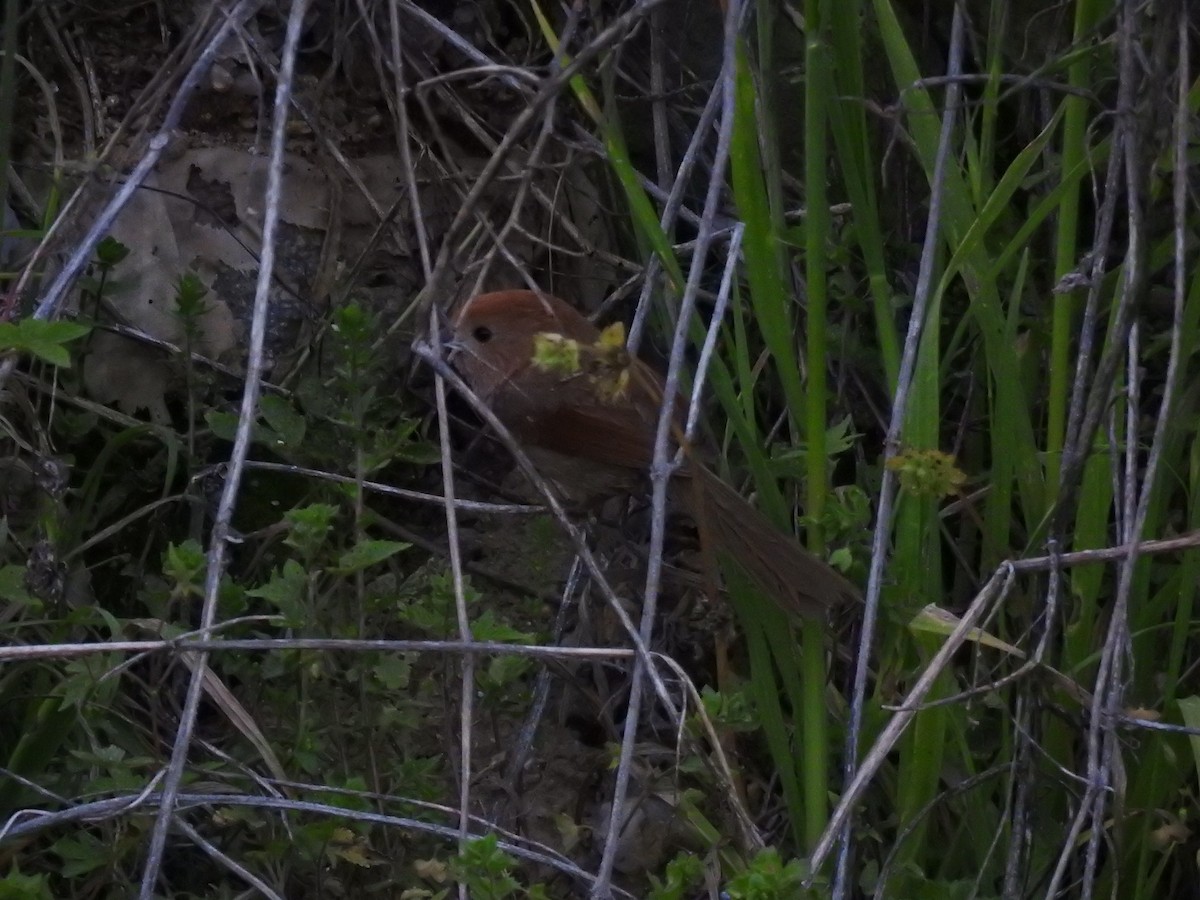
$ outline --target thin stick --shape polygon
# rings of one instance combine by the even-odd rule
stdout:
[[[924,330],[937,247],[940,241],[942,199],[944,194],[944,177],[959,100],[960,84],[954,79],[948,88],[931,189],[930,208],[919,273],[885,445],[885,461],[872,543],[870,570],[855,670],[843,765],[844,784],[855,785],[861,782],[861,771],[856,773],[870,659],[888,553],[898,475],[885,463],[899,452],[921,336]],[[853,831],[847,814],[840,827],[840,846],[833,892],[835,898],[847,897],[851,880],[850,864],[853,848]],[[965,24],[961,6],[956,3],[953,16],[947,75],[956,79],[962,68]],[[827,848],[834,833],[836,815],[828,824],[817,846]],[[813,872],[819,871],[825,854],[814,851],[812,862]],[[841,810],[849,792],[848,787],[840,805]]]
[[[253,425],[256,420],[272,276],[274,268],[287,123],[296,57],[307,0],[295,0],[290,11],[279,77],[276,88],[263,229],[263,248],[255,296],[245,383],[234,446],[226,480],[210,538],[201,621],[202,630],[210,629],[215,621],[220,584],[224,569],[230,525],[251,441]],[[183,776],[207,670],[208,654],[201,651],[193,669],[170,760],[163,782],[163,801],[153,829],[139,893],[140,900],[152,900],[161,867],[168,832],[175,810],[175,799]],[[229,17],[221,33],[232,29],[236,20]],[[167,142],[156,137],[159,154]],[[51,290],[47,302],[55,296]]]

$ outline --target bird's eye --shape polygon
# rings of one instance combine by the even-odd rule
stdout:
[[[492,330],[490,328],[481,325],[476,327],[472,333],[474,339],[480,343],[486,343],[492,338],[493,334]]]

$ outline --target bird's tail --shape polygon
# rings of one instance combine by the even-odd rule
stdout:
[[[830,609],[860,598],[858,589],[827,563],[802,547],[794,537],[784,534],[737,492],[704,466],[693,466],[692,507],[702,539],[713,542],[718,555],[736,563],[755,584],[787,611],[809,618],[824,619]]]

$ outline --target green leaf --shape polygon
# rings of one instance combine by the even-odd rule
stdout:
[[[0,352],[14,350],[29,353],[55,366],[70,367],[70,358],[63,344],[80,338],[90,332],[90,327],[76,322],[64,321],[47,322],[35,319],[24,319],[16,323],[0,322]]]
[[[412,660],[409,654],[389,654],[372,668],[372,674],[383,686],[387,691],[396,691],[406,688],[410,683],[412,664]]]
[[[409,543],[383,540],[365,540],[360,542],[340,556],[338,566],[330,570],[336,574],[348,574],[362,570],[386,560],[395,554],[410,547]]]
[[[41,604],[38,600],[28,593],[25,586],[25,567],[16,565],[0,566],[0,599],[25,606]]]
[[[95,251],[96,259],[102,266],[109,267],[114,266],[126,258],[130,252],[129,248],[118,240],[110,236],[106,236],[97,245]]]
[[[497,620],[493,610],[489,609],[483,612],[471,625],[472,636],[479,641],[514,643],[534,643],[534,634],[522,632],[501,621]]]
[[[660,882],[651,875],[651,879],[655,885],[648,896],[648,900],[682,900],[689,895],[689,891],[702,882],[704,875],[704,864],[699,858],[692,854],[681,852],[666,865],[666,882]]]
[[[740,873],[730,880],[727,886],[728,894],[732,900],[771,900],[775,898],[803,896],[801,886],[805,873],[803,866],[796,860],[784,865],[777,850],[767,847],[755,857],[746,871]]]
[[[317,503],[288,511],[284,516],[290,532],[284,543],[297,549],[306,558],[311,559],[316,558],[331,528],[338,511],[336,507],[329,504]]]
[[[288,625],[300,625],[306,620],[306,613],[304,603],[308,582],[308,575],[304,568],[295,560],[287,560],[280,571],[275,574],[265,585],[247,592],[248,596],[267,600],[283,614]]]
[[[266,424],[256,421],[251,428],[251,438],[254,443],[272,448],[283,446],[295,448],[301,444],[306,432],[306,420],[291,407],[286,400],[269,394],[261,399],[259,412]],[[205,415],[205,420],[214,435],[224,440],[234,441],[240,416],[232,413],[219,411],[208,411]]]
[[[46,881],[45,874],[31,875],[22,875],[14,862],[12,868],[8,875],[0,879],[0,900],[54,900]]]
[[[458,876],[469,886],[471,895],[486,900],[501,900],[516,893],[520,886],[510,873],[517,862],[498,846],[498,841],[494,833],[467,843],[458,859],[454,861],[453,868]]]
[[[528,659],[512,655],[501,655],[493,658],[488,664],[483,674],[481,681],[485,688],[498,689],[517,681],[532,668],[532,662]]]
[[[88,832],[78,832],[72,835],[61,838],[52,845],[50,850],[64,861],[59,873],[62,877],[69,878],[90,872],[113,862],[112,851],[108,845]]]
[[[303,441],[306,430],[306,422],[303,416],[294,410],[288,401],[281,397],[269,394],[262,397],[259,404],[260,414],[277,436],[277,442],[289,447],[298,447]]]
[[[204,416],[206,423],[215,436],[223,440],[230,441],[235,440],[239,418],[236,414],[221,411],[209,410]],[[266,431],[256,422],[252,427],[252,439],[255,443],[264,444],[270,444]]]
[[[207,564],[204,550],[196,540],[189,539],[179,544],[169,544],[163,559],[163,574],[175,583],[176,588],[190,594],[203,594],[203,577]]]
[[[180,276],[176,284],[175,307],[175,314],[185,320],[190,320],[191,324],[195,324],[195,320],[210,310],[203,301],[209,289],[204,285],[199,276],[192,272],[187,272]]]

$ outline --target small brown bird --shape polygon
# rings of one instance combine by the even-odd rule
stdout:
[[[650,468],[663,388],[662,379],[647,366],[626,356],[622,341],[601,332],[565,301],[523,289],[475,295],[461,310],[454,325],[455,364],[471,387],[523,444],[545,475],[560,484],[569,495],[593,498],[631,492]],[[829,608],[859,596],[857,589],[834,569],[778,530],[743,497],[690,455],[672,485],[671,497],[693,517],[703,538],[710,535],[718,555],[729,558],[786,611],[812,618],[823,618]]]

